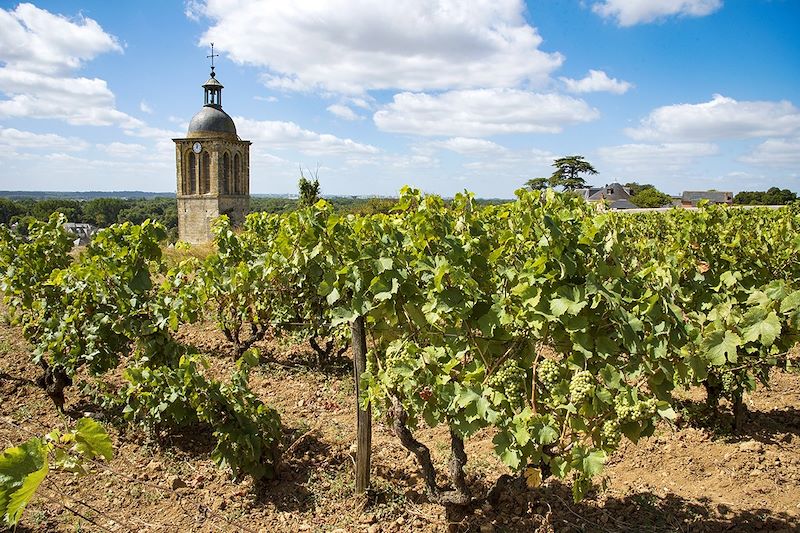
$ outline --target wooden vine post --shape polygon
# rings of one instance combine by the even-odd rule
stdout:
[[[364,494],[369,486],[370,478],[372,422],[370,405],[363,411],[359,401],[361,393],[361,376],[366,369],[366,335],[364,318],[360,315],[351,325],[354,368],[354,376],[356,392],[357,422],[357,441],[355,483],[356,494]]]

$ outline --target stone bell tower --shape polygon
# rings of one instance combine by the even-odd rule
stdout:
[[[210,79],[203,84],[204,94],[204,105],[190,122],[186,138],[173,139],[176,145],[178,226],[179,240],[191,243],[204,243],[212,241],[211,226],[213,220],[221,215],[228,215],[233,225],[241,225],[249,209],[249,149],[252,142],[239,139],[233,119],[222,109],[222,85],[215,77],[213,42],[212,44]]]

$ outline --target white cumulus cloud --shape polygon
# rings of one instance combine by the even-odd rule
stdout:
[[[125,128],[134,128],[144,125],[142,121],[116,109],[114,96],[104,80],[96,78],[58,78],[39,73],[0,68],[0,90],[11,97],[5,100],[0,100],[0,117],[19,117],[26,118],[59,119],[73,125],[90,125],[101,126],[118,125]]]
[[[715,155],[720,151],[714,143],[663,143],[661,144],[629,144],[599,148],[597,151],[600,157],[610,166],[614,166],[617,171],[622,170],[636,172],[645,172],[648,176],[654,172],[658,173],[671,172],[685,168],[701,158]]]
[[[272,148],[286,148],[295,149],[306,154],[348,155],[355,154],[376,154],[380,151],[377,147],[356,142],[350,139],[344,139],[331,134],[319,133],[304,129],[292,122],[278,121],[261,121],[249,119],[242,117],[233,117],[240,136],[245,139],[256,141]]]
[[[445,140],[428,143],[429,147],[445,149],[463,155],[479,155],[500,154],[506,152],[506,148],[494,142],[483,139],[468,138],[462,137],[456,137]]]
[[[105,32],[96,21],[82,16],[72,20],[28,4],[19,4],[15,10],[0,10],[0,63],[5,64],[0,70],[0,89],[8,98],[0,101],[0,117],[46,118],[63,120],[74,125],[118,125],[124,128],[133,128],[144,126],[141,121],[115,108],[114,96],[104,80],[96,78],[71,77],[72,73],[101,53],[123,51],[115,37]]]
[[[356,113],[349,107],[345,105],[339,104],[334,104],[327,107],[327,110],[332,114],[336,116],[345,120],[352,121],[358,120],[364,118]]]
[[[116,38],[106,33],[96,21],[82,16],[72,20],[60,15],[54,14],[28,3],[21,3],[13,10],[0,10],[0,57],[7,67],[16,70],[34,71],[52,74],[56,72],[62,73],[77,69],[85,62],[105,52],[122,50]]]
[[[777,137],[790,135],[800,130],[800,111],[790,101],[740,101],[720,95],[714,95],[711,101],[697,104],[676,104],[657,108],[641,121],[638,127],[625,129],[626,134],[636,140],[659,141],[712,141],[718,139],[739,139],[763,137]]]
[[[506,133],[558,133],[567,125],[591,121],[599,117],[599,112],[580,99],[552,93],[545,94],[513,89],[479,89],[450,91],[436,95],[406,92],[395,95],[393,101],[374,114],[374,121],[378,128],[384,131],[431,136],[457,136],[480,137]]]
[[[137,157],[146,153],[147,149],[144,145],[133,143],[112,142],[107,144],[101,144],[96,146],[109,155],[117,157],[127,158],[130,157]]]
[[[19,130],[14,128],[5,128],[0,125],[0,145],[13,148],[30,149],[41,149],[55,151],[80,151],[88,148],[88,143],[80,139],[73,137],[66,137],[51,133],[42,134]]]
[[[579,80],[572,79],[564,77],[558,78],[565,84],[567,91],[575,93],[604,92],[610,92],[616,94],[623,94],[633,87],[631,83],[613,78],[609,77],[606,72],[597,70],[590,70],[587,76]]]
[[[699,17],[706,16],[715,12],[721,8],[723,4],[722,0],[605,0],[594,4],[592,8],[594,12],[606,18],[615,19],[618,25],[625,27],[654,21],[672,16],[684,16]]]
[[[484,87],[510,87],[522,84],[543,84],[563,62],[562,55],[541,50],[542,37],[525,19],[525,3],[521,0],[405,0],[394,2],[367,0],[312,0],[300,2],[280,2],[265,0],[208,0],[190,3],[192,17],[201,13],[213,22],[201,39],[201,43],[213,42],[234,61],[265,68],[264,81],[268,86],[285,90],[321,89],[338,93],[359,94],[376,89],[396,89],[416,91]]]
[[[769,139],[758,145],[749,153],[739,158],[740,161],[750,164],[762,166],[779,167],[796,167],[800,165],[800,138],[795,138],[791,139]]]

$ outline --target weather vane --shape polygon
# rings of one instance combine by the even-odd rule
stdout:
[[[214,58],[219,56],[219,54],[214,54],[214,42],[210,43],[211,47],[211,54],[206,57],[211,59],[211,75],[213,78],[214,74],[214,71],[215,67],[214,62]]]

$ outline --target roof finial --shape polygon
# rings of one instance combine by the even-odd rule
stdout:
[[[214,68],[215,70],[214,62],[214,58],[219,56],[219,54],[214,54],[214,42],[210,43],[211,47],[211,54],[206,57],[211,59],[211,77],[214,79],[215,75]]]

